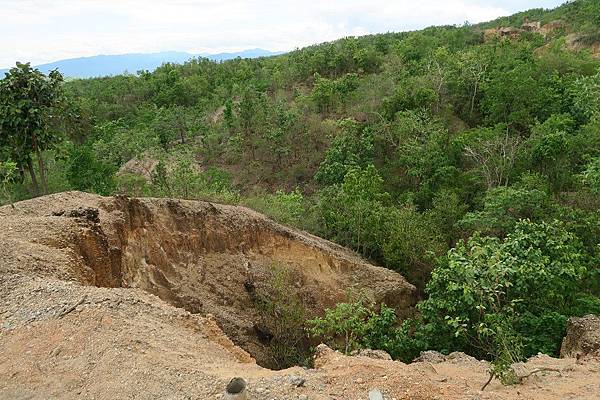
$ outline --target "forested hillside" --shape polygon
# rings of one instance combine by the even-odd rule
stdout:
[[[371,260],[401,273],[418,287],[422,300],[414,317],[399,326],[387,309],[369,311],[361,306],[334,309],[330,313],[360,312],[362,340],[351,345],[384,348],[397,358],[410,359],[424,349],[461,350],[502,363],[543,352],[556,355],[568,316],[600,311],[600,43],[600,3],[593,0],[578,0],[553,10],[533,10],[481,25],[434,27],[420,31],[347,38],[302,49],[277,57],[216,62],[196,58],[182,65],[167,64],[152,73],[63,82],[58,75],[42,82],[43,90],[33,89],[37,74],[22,64],[0,81],[0,181],[4,203],[48,192],[74,189],[104,194],[189,198],[247,205],[278,220],[350,247]],[[42,102],[28,102],[14,93],[18,87],[29,93],[46,93]],[[335,336],[326,319],[314,321],[314,334]]]

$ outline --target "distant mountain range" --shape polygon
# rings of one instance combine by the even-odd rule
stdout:
[[[205,57],[215,61],[221,61],[233,59],[238,57],[245,58],[253,58],[278,55],[284,52],[273,52],[261,49],[250,49],[239,52],[211,54],[206,53],[194,54],[183,52],[169,52],[114,55],[102,55],[62,60],[35,66],[45,74],[54,69],[58,69],[65,77],[74,78],[85,78],[106,76],[122,74],[126,72],[135,74],[137,71],[144,70],[152,71],[166,62],[175,63],[183,63],[195,57]],[[0,69],[0,80],[8,70],[9,69]]]

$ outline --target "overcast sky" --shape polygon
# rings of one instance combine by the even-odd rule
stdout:
[[[562,4],[564,0],[304,0],[145,0],[0,0],[0,68],[14,65],[15,61],[31,62],[35,64],[83,56],[176,50],[194,53],[232,51],[258,47],[270,50],[289,50],[346,36],[381,32],[410,30],[438,24],[461,24],[466,21],[476,23],[530,8],[543,7],[549,8]]]

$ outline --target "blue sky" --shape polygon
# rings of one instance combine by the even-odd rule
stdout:
[[[0,10],[3,22],[0,27],[0,68],[14,65],[15,61],[29,61],[36,64],[62,59],[101,54],[117,54],[176,50],[196,53],[234,51],[258,47],[270,50],[287,50],[351,35],[416,29],[438,24],[461,24],[466,21],[476,23],[527,9],[540,7],[551,8],[561,4],[564,0],[362,0],[151,0],[0,0]]]

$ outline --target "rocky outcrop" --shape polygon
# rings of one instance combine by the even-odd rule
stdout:
[[[600,317],[595,315],[588,315],[580,318],[574,317],[569,319],[567,326],[567,332],[562,344],[560,354],[562,358],[569,357],[576,357],[591,356],[600,357]]]
[[[151,181],[154,173],[159,163],[159,161],[151,157],[146,155],[141,158],[135,158],[128,161],[122,165],[117,174],[120,176],[125,175],[132,175],[139,176],[147,182]]]

